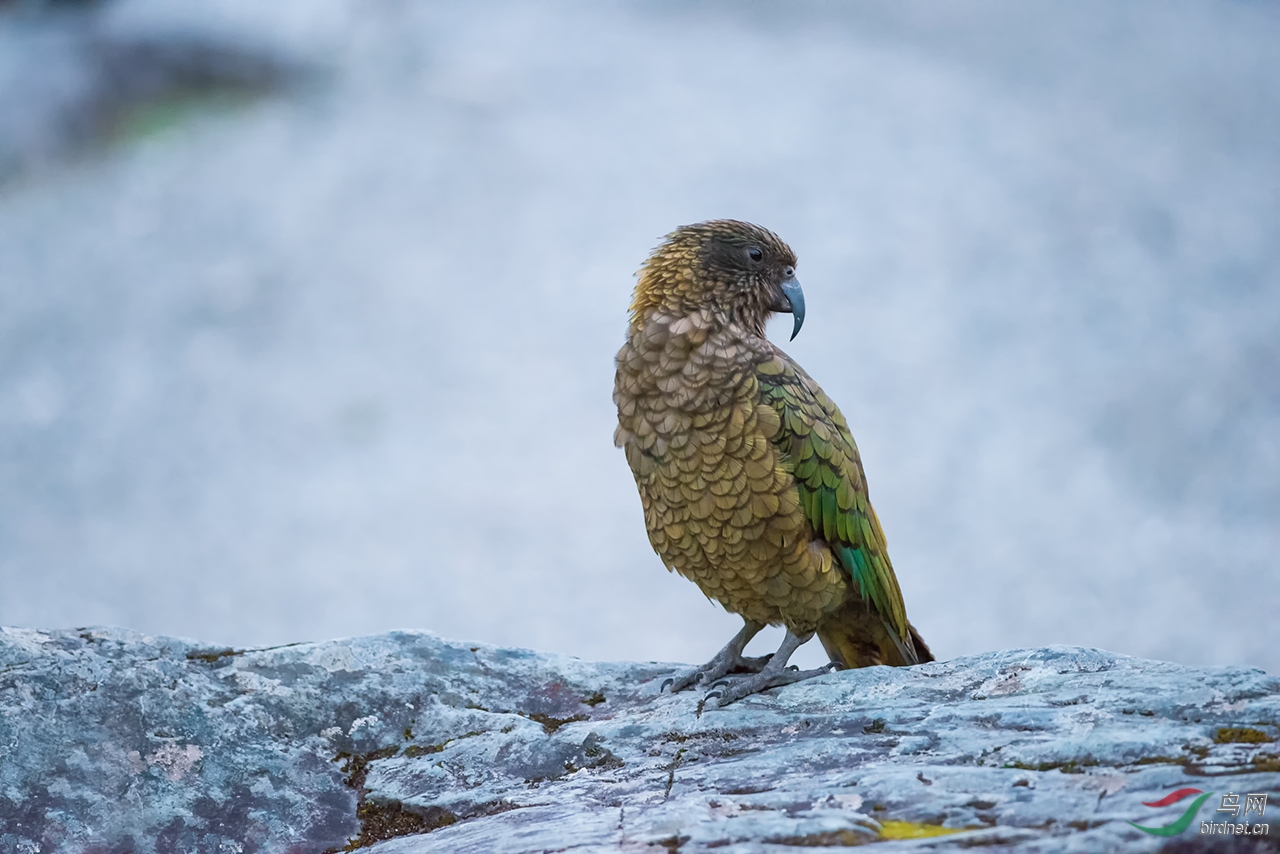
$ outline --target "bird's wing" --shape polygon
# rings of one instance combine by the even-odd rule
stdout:
[[[863,469],[854,440],[841,412],[813,380],[783,353],[779,352],[758,366],[757,375],[762,401],[772,406],[780,418],[781,428],[773,439],[792,464],[803,512],[816,534],[827,542],[838,562],[858,584],[862,595],[905,641],[909,637],[904,601],[887,553],[886,539],[868,496]]]

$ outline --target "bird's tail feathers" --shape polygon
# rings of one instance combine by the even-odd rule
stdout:
[[[886,620],[861,602],[849,602],[817,627],[816,633],[831,659],[847,669],[877,665],[904,666],[933,661],[934,656],[915,628],[908,623],[909,635],[906,640],[902,639]]]
[[[911,642],[918,662],[920,663],[933,662],[935,658],[930,649],[913,625],[908,622],[908,628]]]

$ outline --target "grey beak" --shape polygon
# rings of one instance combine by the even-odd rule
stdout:
[[[794,326],[790,341],[797,336],[803,324],[805,313],[805,305],[803,292],[797,279],[793,277],[783,282],[781,286],[782,292],[790,308],[781,310],[792,312],[794,319]]]

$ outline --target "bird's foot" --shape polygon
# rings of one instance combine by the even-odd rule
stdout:
[[[718,697],[718,706],[723,707],[743,698],[772,688],[786,685],[829,673],[840,668],[835,661],[819,668],[808,670],[800,670],[794,667],[774,670],[766,666],[760,673],[710,693],[704,699],[708,702],[714,697]]]
[[[704,698],[703,703],[707,702],[713,697],[719,697],[718,706],[723,707],[745,697],[775,687],[786,685],[826,673],[838,665],[833,662],[823,667],[806,671],[788,667],[788,661],[796,650],[813,636],[812,630],[797,636],[789,627],[780,646],[760,672],[725,688],[721,691],[713,691]]]
[[[746,658],[742,653],[749,641],[763,628],[763,624],[744,620],[744,625],[737,635],[706,664],[680,676],[666,680],[661,687],[660,691],[669,685],[673,694],[700,683],[710,684],[730,673],[759,673],[766,667],[772,656],[767,656]]]
[[[773,654],[756,657],[725,655],[723,651],[706,664],[682,675],[668,680],[672,694],[700,684],[711,684],[730,674],[757,674],[764,670]]]

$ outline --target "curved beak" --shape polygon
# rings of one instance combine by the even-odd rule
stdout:
[[[805,315],[805,305],[803,292],[797,279],[793,277],[782,282],[781,289],[787,307],[777,309],[780,311],[792,313],[794,318],[794,325],[790,340],[794,340],[802,327]]]

